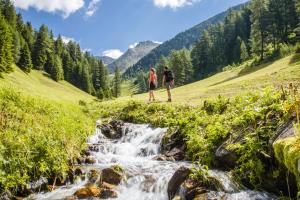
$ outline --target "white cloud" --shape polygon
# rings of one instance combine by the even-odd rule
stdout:
[[[154,0],[154,4],[155,6],[163,8],[168,7],[173,8],[171,9],[176,9],[187,5],[191,5],[196,2],[200,1],[202,0]]]
[[[87,17],[89,17],[93,16],[96,11],[97,11],[98,7],[98,4],[102,1],[100,0],[91,0],[89,4],[85,14],[86,14]]]
[[[138,44],[138,42],[135,43],[130,45],[129,47],[130,49],[135,48]]]
[[[71,14],[75,12],[84,6],[84,0],[13,0],[14,3],[16,7],[27,10],[30,7],[32,7],[40,11],[40,10],[53,13],[57,13],[55,12],[61,13],[64,18],[66,18]]]
[[[74,38],[63,36],[61,36],[62,39],[65,44],[69,43],[70,41],[74,42],[76,40]]]
[[[111,49],[109,50],[103,51],[102,54],[103,56],[107,56],[112,58],[117,59],[124,54],[123,53],[123,52],[118,49]]]

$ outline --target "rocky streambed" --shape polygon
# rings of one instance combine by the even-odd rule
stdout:
[[[233,181],[229,173],[216,170],[209,170],[207,175],[210,181],[206,182],[193,180],[188,177],[191,173],[192,164],[183,160],[185,147],[180,140],[179,136],[175,134],[168,138],[164,137],[168,129],[158,128],[153,128],[148,125],[141,125],[125,123],[119,120],[115,120],[105,125],[98,124],[95,134],[87,140],[88,149],[82,158],[78,160],[79,165],[72,171],[72,178],[65,182],[65,184],[50,192],[42,192],[31,195],[28,199],[44,199],[53,200],[66,199],[70,200],[77,199],[108,199],[131,200],[166,200],[171,199],[182,200],[197,199],[201,200],[212,199],[244,200],[251,199],[259,200],[278,199],[273,195],[268,193],[249,190],[239,185]],[[164,139],[164,145],[160,145]]]

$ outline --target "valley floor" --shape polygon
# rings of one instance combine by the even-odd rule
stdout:
[[[206,98],[220,95],[225,96],[233,96],[242,92],[255,90],[269,86],[277,86],[284,85],[290,82],[299,81],[300,79],[300,54],[296,54],[276,61],[255,67],[247,67],[247,63],[237,68],[222,72],[200,81],[191,84],[176,88],[172,90],[173,98],[175,103],[199,104],[203,102]],[[146,92],[145,94],[141,94],[124,97],[117,99],[117,101],[136,100],[148,101],[148,95]],[[160,89],[156,91],[157,101],[166,101],[166,89]]]

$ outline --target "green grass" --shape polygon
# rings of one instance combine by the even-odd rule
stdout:
[[[257,67],[249,67],[245,64],[237,68],[219,73],[208,78],[191,84],[176,88],[172,90],[174,103],[195,104],[202,103],[206,98],[220,95],[227,96],[233,96],[244,91],[253,91],[268,86],[276,86],[293,81],[300,81],[300,54],[296,54],[276,61],[276,62],[264,64]],[[144,101],[148,100],[148,93],[119,98],[120,101],[132,100],[140,100]],[[166,101],[167,98],[166,89],[160,89],[155,92],[158,101]]]
[[[94,99],[92,96],[82,91],[69,83],[65,81],[56,82],[49,78],[44,72],[40,71],[33,70],[28,74],[25,73],[17,67],[14,67],[14,72],[8,74],[4,74],[4,78],[0,78],[0,85],[6,87],[14,88],[32,96],[37,96],[51,100],[68,102],[77,103],[80,101],[78,100],[90,101]]]
[[[97,113],[87,111],[84,106],[79,106],[79,101],[94,102],[94,97],[84,92],[65,81],[56,82],[49,78],[47,74],[40,71],[34,70],[27,74],[20,70],[18,67],[14,66],[14,72],[7,74],[3,74],[3,78],[0,78],[0,134],[1,138],[0,145],[0,194],[5,190],[11,190],[15,195],[29,181],[37,179],[41,177],[54,178],[54,176],[63,177],[69,169],[69,162],[80,156],[81,151],[85,148],[86,138],[93,133],[94,126],[93,125],[98,116]]]
[[[30,180],[37,180],[42,176],[48,178],[63,177],[69,169],[69,163],[80,156],[80,152],[86,147],[86,138],[93,133],[93,123],[97,119],[93,113],[87,113],[82,107],[77,104],[58,102],[43,98],[31,97],[12,88],[0,86],[0,135],[1,139],[0,144],[0,194],[5,190],[10,190],[16,193]]]

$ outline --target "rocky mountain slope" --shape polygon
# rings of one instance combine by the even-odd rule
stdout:
[[[131,48],[128,49],[122,56],[112,63],[108,65],[110,72],[113,72],[117,66],[118,67],[119,67],[121,71],[125,71],[126,70],[130,67],[135,64],[142,58],[145,56],[152,50],[160,45],[159,43],[150,41],[145,41],[137,44]]]

